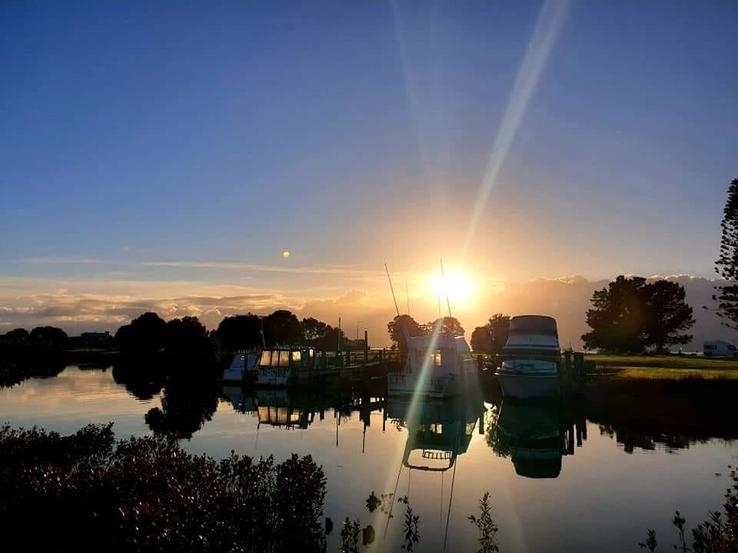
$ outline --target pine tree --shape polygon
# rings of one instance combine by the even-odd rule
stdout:
[[[720,247],[720,254],[715,263],[715,270],[727,283],[716,287],[717,294],[713,297],[718,303],[717,312],[718,316],[727,320],[722,323],[732,328],[738,329],[738,179],[734,179],[730,184],[728,191],[728,198],[725,204],[721,226],[722,232]]]

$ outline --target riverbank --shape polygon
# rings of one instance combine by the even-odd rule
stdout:
[[[725,379],[734,380],[738,379],[738,358],[714,358],[690,355],[621,355],[587,354],[584,361],[595,363],[595,374],[613,376],[625,379],[675,380],[696,378],[709,379]]]

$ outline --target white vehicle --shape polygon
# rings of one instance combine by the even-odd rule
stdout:
[[[738,355],[738,349],[734,344],[721,340],[714,340],[712,341],[705,341],[703,345],[703,353],[705,356],[722,357],[733,357]]]
[[[556,321],[551,317],[539,315],[514,316],[510,322],[508,339],[502,353],[503,360],[500,368],[495,372],[504,396],[526,399],[556,396],[560,390],[559,373],[560,353]]]
[[[407,361],[401,373],[388,373],[388,395],[418,395],[438,398],[455,396],[477,387],[477,365],[471,354],[471,350],[463,336],[452,336],[435,332],[428,335],[413,337],[405,337],[408,348]]]

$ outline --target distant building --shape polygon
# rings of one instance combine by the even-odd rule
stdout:
[[[104,332],[86,332],[81,334],[79,338],[79,342],[82,347],[101,348],[110,347],[114,341],[109,331]]]
[[[724,357],[733,357],[738,355],[738,349],[735,345],[723,340],[714,340],[712,341],[705,341],[703,345],[703,352],[705,356]]]

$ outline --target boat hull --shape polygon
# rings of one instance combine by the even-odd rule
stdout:
[[[496,376],[500,386],[503,396],[523,399],[546,398],[559,396],[560,391],[560,384],[558,375],[539,376],[503,374],[498,373]]]

